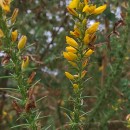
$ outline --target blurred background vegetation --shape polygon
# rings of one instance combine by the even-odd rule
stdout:
[[[86,88],[84,92],[84,96],[94,96],[92,97],[85,98],[85,107],[84,112],[90,112],[86,116],[86,125],[84,126],[84,130],[127,130],[126,125],[126,117],[130,112],[130,28],[130,2],[127,0],[90,0],[98,5],[104,4],[102,3],[107,2],[108,6],[107,10],[99,17],[96,19],[101,22],[98,34],[98,39],[96,43],[96,49],[94,55],[91,57],[89,66],[88,67],[88,73],[87,77],[89,80],[85,83]],[[46,127],[50,126],[49,130],[65,130],[68,128],[61,127],[67,125],[64,123],[68,120],[64,113],[65,111],[62,107],[66,108],[71,109],[71,104],[66,101],[72,93],[72,89],[70,84],[64,75],[64,71],[68,68],[65,61],[62,56],[62,53],[65,47],[65,36],[72,30],[73,20],[67,12],[66,7],[69,1],[65,0],[17,0],[13,2],[11,9],[13,11],[14,8],[19,8],[19,14],[15,28],[19,30],[19,33],[27,35],[28,39],[28,45],[33,43],[34,45],[28,49],[27,53],[31,58],[32,62],[31,66],[36,68],[35,70],[37,74],[34,80],[41,79],[35,92],[36,97],[38,98],[46,96],[44,99],[37,104],[43,116],[50,116],[41,120],[41,124]],[[12,125],[20,123],[16,114],[12,107],[12,100],[7,96],[15,94],[7,91],[0,90],[0,129],[9,130]],[[9,79],[0,79],[0,87],[2,88],[15,87],[15,82]],[[0,66],[0,76],[9,75],[9,71],[5,70]],[[90,23],[94,21],[92,20]]]

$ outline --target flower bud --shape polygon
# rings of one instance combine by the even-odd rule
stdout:
[[[71,52],[68,52],[69,55],[72,59],[72,61],[77,59],[79,57],[77,55]]]
[[[88,28],[85,33],[87,33],[92,34],[96,32],[100,23],[98,22],[96,22]]]
[[[92,14],[95,9],[96,9],[96,5],[90,5],[90,6],[86,4],[82,11],[83,12],[87,13]]]
[[[18,35],[18,31],[16,30],[11,33],[11,38],[14,43],[17,39]]]
[[[89,0],[84,0],[84,4],[88,4]]]
[[[63,52],[63,54],[64,58],[70,61],[72,60],[72,59],[68,53],[69,52]]]
[[[71,52],[63,52],[63,54],[64,58],[65,58],[69,61],[73,61],[77,59],[78,58],[77,55]]]
[[[88,44],[90,41],[90,35],[88,34],[86,34],[83,40],[85,45],[89,45]]]
[[[79,45],[78,44],[74,39],[68,36],[66,36],[66,40],[67,44],[73,47],[78,48]]]
[[[104,9],[105,10],[107,6],[106,4],[104,5],[99,7],[94,10],[93,14],[97,15],[103,13]]]
[[[76,49],[70,46],[68,46],[67,48],[66,46],[66,51],[74,53],[78,52],[77,51]]]
[[[16,20],[16,18],[18,14],[19,9],[18,8],[14,8],[16,9],[14,10],[12,15],[11,18],[11,23],[14,23]]]
[[[68,12],[72,15],[78,17],[78,14],[74,9],[67,7]]]
[[[27,41],[27,37],[26,36],[22,36],[19,41],[18,44],[18,48],[19,50],[23,49]]]
[[[23,70],[27,68],[29,64],[29,56],[28,56],[24,57],[24,58],[22,62],[21,69]]]
[[[76,27],[75,26],[74,31],[70,31],[70,34],[75,37],[79,37],[80,35],[80,30]]]
[[[71,80],[74,80],[74,76],[68,72],[65,72],[66,77]]]
[[[78,7],[79,1],[80,0],[72,0],[68,6],[69,8],[73,9]]]
[[[87,57],[89,57],[94,51],[90,49],[85,53],[86,58]]]

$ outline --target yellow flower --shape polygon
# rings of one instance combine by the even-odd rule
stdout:
[[[65,58],[70,61],[73,61],[77,59],[77,55],[71,52],[63,52],[63,54],[64,58]]]
[[[88,4],[89,0],[84,0],[84,4]]]
[[[74,80],[74,76],[68,72],[65,72],[66,77],[71,80]]]
[[[78,67],[76,63],[71,61],[68,62],[72,65],[72,66],[77,68]]]
[[[71,52],[68,52],[68,53],[72,59],[73,60],[75,60],[79,57],[77,55]]]
[[[103,13],[104,9],[105,10],[107,6],[105,3],[104,5],[99,7],[94,10],[93,14],[97,15]]]
[[[73,84],[73,87],[76,91],[79,87],[79,85],[75,84]]]
[[[83,40],[85,42],[83,43],[87,45],[90,41],[90,35],[88,34],[86,34]]]
[[[76,49],[70,46],[68,46],[67,48],[66,46],[66,51],[74,53],[78,52],[77,51]]]
[[[89,57],[94,51],[90,49],[85,53],[86,58],[87,57]]]
[[[98,22],[96,22],[88,28],[85,33],[86,34],[87,33],[92,34],[96,32],[100,23]]]
[[[17,14],[18,16],[18,10],[19,12],[18,8],[14,8],[16,9],[14,10],[12,15],[11,18],[11,23],[14,23],[16,20]]]
[[[0,5],[5,12],[10,12],[10,4],[11,0],[0,0]]]
[[[67,9],[70,14],[75,16],[78,17],[78,14],[74,9],[67,7]]]
[[[14,43],[17,39],[18,35],[18,31],[16,30],[11,33],[11,38]]]
[[[96,5],[92,5],[88,6],[90,5],[85,5],[85,6],[82,11],[83,12],[87,13],[92,14],[95,9],[96,9]]]
[[[74,31],[70,31],[70,34],[76,37],[79,37],[80,35],[80,30],[76,27],[75,26]]]
[[[4,37],[4,34],[2,30],[0,28],[0,38]]]
[[[72,0],[68,6],[68,7],[73,9],[78,7],[79,1],[80,0]]]
[[[27,41],[27,37],[26,36],[22,36],[19,41],[18,44],[18,48],[19,50],[23,49]]]
[[[63,52],[63,54],[64,58],[70,61],[72,60],[72,59],[68,53],[69,52]]]
[[[22,62],[21,69],[23,70],[27,68],[29,64],[29,56],[26,56]]]
[[[66,40],[67,44],[73,47],[78,48],[79,45],[78,44],[74,39],[69,37],[70,36],[66,36]]]

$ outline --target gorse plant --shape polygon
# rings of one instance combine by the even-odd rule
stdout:
[[[64,52],[63,53],[64,58],[68,60],[69,63],[73,69],[73,74],[72,74],[69,72],[65,72],[66,77],[71,81],[73,88],[74,91],[73,92],[72,99],[71,99],[73,103],[73,109],[69,116],[70,121],[69,125],[71,126],[71,130],[76,130],[82,128],[83,122],[83,120],[87,113],[86,114],[83,110],[84,104],[83,99],[84,83],[88,80],[86,80],[85,76],[87,73],[87,67],[89,60],[90,56],[94,53],[94,43],[96,40],[96,32],[98,29],[100,23],[98,22],[96,22],[90,26],[88,26],[89,20],[90,17],[94,15],[98,15],[102,13],[106,9],[107,5],[105,4],[101,6],[97,7],[87,0],[82,1],[78,0],[75,0],[71,1],[67,8],[67,9],[69,12],[74,18],[75,23],[74,30],[75,31],[70,31],[70,36],[66,36],[66,42],[68,46],[66,47],[66,51]]]
[[[14,31],[16,18],[18,14],[18,9],[16,8],[13,13],[11,17],[8,18],[7,15],[10,11],[10,7],[11,1],[9,0],[0,0],[0,7],[1,5],[0,12],[0,35],[1,51],[3,51],[4,55],[2,60],[2,64],[5,69],[9,71],[10,75],[8,76],[0,77],[3,78],[11,78],[11,79],[16,81],[17,87],[18,88],[4,88],[15,93],[20,94],[20,95],[21,96],[17,97],[11,95],[9,96],[13,98],[14,99],[12,103],[13,107],[18,115],[19,115],[19,119],[17,120],[23,120],[23,124],[16,125],[11,128],[14,128],[19,127],[26,128],[30,130],[35,130],[40,129],[39,123],[38,122],[40,115],[36,107],[36,102],[34,95],[34,90],[36,85],[39,81],[34,82],[34,77],[36,73],[32,70],[34,69],[30,67],[29,66],[30,59],[25,49],[33,45],[26,46],[27,42],[27,37],[24,35],[21,36],[17,30],[15,30]]]
[[[0,72],[0,129],[29,130],[109,130],[122,129],[126,130],[126,127],[130,128],[130,109],[129,100],[130,102],[129,81],[129,61],[130,57],[129,55],[130,15],[129,2],[121,0],[117,5],[118,0],[111,0],[107,3],[101,4],[104,1],[94,0],[68,0],[66,1],[62,0],[60,2],[57,0],[53,1],[41,0],[22,0],[18,1],[10,0],[0,0]],[[112,14],[115,10],[120,13],[121,19],[115,18],[116,14]],[[71,86],[65,89],[67,78]],[[72,27],[65,39],[66,29]],[[64,65],[60,60],[62,60],[66,59],[68,65]],[[43,100],[41,104],[38,103],[47,95],[47,100]],[[66,11],[72,16],[70,21]],[[61,44],[64,36],[66,44]],[[71,1],[67,6],[67,11],[65,6],[68,1]],[[45,114],[43,117],[40,110],[43,110]],[[99,26],[103,27],[103,29],[100,33]],[[66,80],[64,80],[64,74],[63,69],[65,72]],[[19,11],[20,10],[19,18],[16,21]],[[29,42],[34,42],[37,44],[29,44]],[[18,27],[24,24],[23,28]],[[13,10],[13,6],[18,7]],[[63,52],[61,57],[59,52]],[[45,91],[39,91],[40,88]],[[65,45],[65,51],[63,51],[64,46]],[[37,80],[40,76],[41,80]],[[62,98],[68,99],[64,101]],[[23,16],[24,12],[27,14]]]

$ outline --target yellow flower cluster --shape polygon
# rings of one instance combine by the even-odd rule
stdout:
[[[7,12],[11,11],[10,10],[10,6],[11,0],[0,0],[0,6],[6,13],[4,14],[5,16]],[[23,35],[23,37],[22,35],[18,42],[17,47],[19,51],[20,52],[25,46],[27,41],[27,37]],[[12,14],[12,15],[9,20],[11,20],[8,22],[12,25],[11,26],[15,23],[18,13],[19,9],[18,11],[18,8],[15,8]],[[11,37],[10,35],[11,41],[13,44],[17,42],[18,36],[18,32],[19,31],[15,30],[11,32]],[[26,69],[29,63],[29,58],[27,55],[22,62],[21,67],[22,70]],[[1,39],[6,38],[4,34],[4,29],[1,29],[0,27],[0,37]]]
[[[94,43],[96,39],[96,32],[98,29],[100,23],[99,22],[95,22],[95,23],[88,27],[87,24],[87,20],[88,16],[93,15],[97,15],[103,13],[107,6],[106,4],[102,5],[103,6],[96,7],[96,5],[91,4],[89,0],[85,0],[82,2],[79,1],[81,0],[72,0],[68,6],[67,7],[68,12],[72,15],[77,19],[75,23],[74,30],[72,31],[70,31],[70,36],[66,36],[66,44],[68,45],[63,53],[64,58],[68,61],[70,65],[78,70],[81,70],[76,72],[76,75],[74,75],[68,72],[65,72],[66,77],[72,81],[74,90],[79,88],[80,87],[79,80],[83,79],[85,76],[87,72],[85,69],[86,65],[87,67],[89,57],[93,54],[94,50],[88,45],[94,44]]]
[[[70,13],[75,16],[78,16],[78,14],[76,10],[79,10],[83,13],[87,13],[89,15],[97,15],[103,13],[104,10],[106,9],[107,5],[105,4],[101,6],[97,7],[95,6],[97,5],[89,4],[89,0],[84,0],[84,2],[80,2],[80,0],[72,0],[68,6],[67,8]]]

